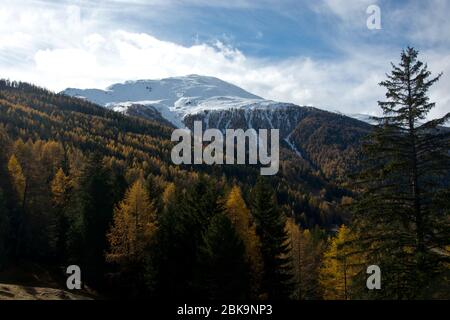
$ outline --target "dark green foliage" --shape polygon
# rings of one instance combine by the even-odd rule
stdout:
[[[387,101],[378,102],[383,111],[383,116],[377,119],[379,124],[369,138],[364,150],[366,159],[364,169],[360,178],[360,186],[364,192],[355,207],[355,223],[361,236],[360,242],[369,253],[370,262],[379,265],[383,271],[383,280],[384,288],[381,294],[388,298],[420,298],[429,289],[429,285],[437,279],[447,281],[442,275],[448,268],[449,254],[446,250],[450,244],[450,211],[448,207],[450,156],[450,133],[439,126],[450,120],[450,113],[442,118],[430,121],[423,121],[435,104],[430,102],[426,92],[441,77],[430,78],[431,74],[423,63],[417,60],[418,52],[411,47],[401,53],[401,61],[398,66],[393,65],[387,80],[379,84],[387,89],[386,95]]]
[[[203,242],[199,248],[198,260],[197,281],[200,297],[213,300],[226,299],[244,299],[249,297],[249,270],[245,260],[245,248],[243,242],[238,236],[233,226],[228,218],[224,214],[220,213],[213,217],[209,226],[203,238]]]
[[[267,295],[269,299],[284,299],[289,298],[292,292],[292,278],[289,255],[290,249],[289,238],[285,229],[285,216],[280,212],[276,202],[275,194],[270,185],[264,178],[260,178],[257,183],[253,191],[253,198],[251,210],[256,222],[257,233],[260,237],[262,246],[262,254],[264,266],[262,289]]]
[[[0,271],[5,263],[6,263],[7,253],[8,246],[7,245],[9,229],[9,214],[6,206],[6,202],[4,196],[3,190],[0,187]]]
[[[157,273],[156,291],[160,296],[184,297],[197,295],[198,287],[195,283],[198,249],[203,242],[203,236],[207,229],[210,219],[218,212],[222,212],[219,203],[219,197],[220,193],[212,181],[202,176],[188,189],[178,189],[160,219],[157,235],[156,253],[152,263],[157,265],[150,268]]]
[[[0,270],[1,270],[8,257],[8,246],[7,244],[10,230],[9,211],[7,208],[7,203],[5,195],[4,188],[9,186],[8,176],[5,165],[7,160],[10,142],[8,137],[2,126],[0,126]]]
[[[68,239],[68,246],[71,253],[70,258],[71,262],[80,266],[84,272],[87,280],[95,283],[101,282],[105,269],[105,261],[104,254],[107,248],[106,234],[112,220],[112,216],[114,201],[113,186],[111,182],[111,174],[102,164],[102,158],[97,154],[93,154],[89,159],[82,173],[80,184],[78,190],[76,190],[69,211],[70,227]]]

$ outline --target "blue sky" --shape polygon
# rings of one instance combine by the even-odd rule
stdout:
[[[4,0],[0,6],[0,76],[33,82],[56,91],[69,87],[105,87],[111,83],[143,78],[151,79],[195,73],[219,77],[265,98],[290,102],[349,113],[378,113],[376,101],[383,98],[383,90],[376,85],[389,69],[389,61],[397,61],[401,50],[408,45],[417,46],[433,72],[445,71],[441,82],[432,90],[431,96],[439,105],[430,116],[437,116],[450,111],[450,1],[442,0],[421,1],[349,0],[262,0],[256,1],[244,0],[210,1],[202,0],[168,0],[62,1]],[[369,30],[366,25],[368,5],[378,5],[381,10],[381,30]]]

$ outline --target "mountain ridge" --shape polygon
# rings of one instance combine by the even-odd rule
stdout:
[[[262,98],[235,85],[215,77],[204,76],[194,74],[185,76],[164,78],[155,80],[129,80],[122,83],[116,83],[109,86],[105,89],[85,89],[67,88],[60,93],[85,99],[113,110],[127,114],[131,105],[138,105],[142,108],[149,108],[157,111],[168,121],[178,127],[185,127],[184,121],[187,116],[210,110],[247,109],[251,110],[260,109],[278,109],[282,107],[305,107],[292,103],[275,101]]]
[[[233,85],[216,78],[191,75],[192,76],[170,78],[159,80],[145,80],[131,81],[110,86],[111,92],[95,90],[96,95],[89,97],[90,90],[70,91],[63,91],[64,94],[79,96],[85,95],[84,99],[96,103],[103,102],[104,107],[125,114],[158,121],[164,119],[175,127],[186,127],[192,130],[194,121],[202,121],[203,129],[216,128],[224,133],[228,129],[278,129],[280,133],[280,144],[292,152],[296,158],[308,163],[311,167],[321,171],[329,178],[341,180],[353,169],[362,137],[371,130],[371,125],[343,114],[323,110],[310,106],[305,106],[263,99]]]

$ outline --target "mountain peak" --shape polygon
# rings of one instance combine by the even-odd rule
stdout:
[[[82,98],[106,107],[123,111],[131,104],[139,104],[145,106],[151,106],[157,110],[168,120],[175,125],[179,127],[183,126],[182,120],[187,113],[195,112],[206,109],[229,108],[237,107],[240,108],[246,105],[253,104],[257,101],[265,101],[263,98],[248,92],[237,86],[222,80],[214,77],[193,74],[185,76],[172,77],[155,80],[132,80],[121,83],[112,84],[104,90],[98,89],[79,89],[69,88],[61,92],[71,96]]]
[[[150,113],[159,112],[161,116],[177,127],[185,127],[184,120],[186,116],[209,110],[245,109],[250,110],[256,109],[273,110],[297,105],[289,103],[282,103],[264,99],[245,90],[235,85],[215,77],[195,74],[190,75],[153,79],[128,80],[122,83],[115,83],[103,90],[99,89],[82,89],[68,88],[62,92],[67,95],[85,99],[113,110],[124,113],[129,113],[129,108],[147,108]],[[346,115],[368,123],[373,123],[369,116],[363,115]]]

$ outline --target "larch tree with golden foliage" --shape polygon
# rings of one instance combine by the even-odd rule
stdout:
[[[353,247],[352,242],[355,237],[345,225],[342,225],[339,229],[337,235],[330,240],[328,249],[324,252],[323,263],[320,272],[320,276],[319,280],[323,290],[323,298],[329,300],[347,300],[351,298],[351,292],[352,282],[359,272],[360,266],[359,256],[357,250]]]
[[[143,261],[146,249],[151,242],[157,228],[156,223],[156,214],[143,183],[142,179],[138,179],[126,193],[124,200],[118,205],[114,211],[114,221],[111,229],[107,236],[111,250],[107,254],[107,260],[118,264],[124,267],[139,264]]]
[[[60,168],[55,175],[51,183],[52,198],[55,206],[59,207],[63,207],[66,203],[68,200],[69,193],[70,187],[70,179],[69,177],[65,175],[64,171]]]
[[[318,272],[320,268],[321,258],[321,254],[323,250],[323,241],[315,241],[309,230],[302,230],[293,218],[288,218],[286,222],[286,229],[290,239],[291,247],[291,258],[293,270],[295,286],[294,292],[292,298],[300,300],[309,299],[316,299],[320,296],[318,278]]]
[[[165,188],[163,192],[162,199],[164,207],[168,207],[167,206],[171,200],[175,192],[176,188],[175,184],[173,183],[169,183]]]
[[[70,179],[61,168],[56,172],[55,176],[51,182],[52,202],[55,214],[53,223],[55,238],[55,243],[57,255],[62,259],[64,259],[66,254],[66,250],[67,234],[69,226],[68,219],[66,215],[66,207],[69,201],[71,188],[71,181]]]
[[[241,240],[243,241],[245,248],[247,262],[251,268],[252,274],[252,283],[251,283],[253,294],[257,297],[259,293],[259,283],[261,279],[261,275],[263,268],[263,263],[261,253],[261,242],[256,232],[256,227],[252,221],[250,212],[246,205],[241,193],[239,186],[234,186],[229,194],[225,204],[226,213]]]
[[[14,189],[19,200],[23,207],[24,200],[25,202],[26,186],[26,179],[23,172],[22,167],[19,162],[15,156],[16,155],[12,155],[8,163],[8,171],[12,181]]]

